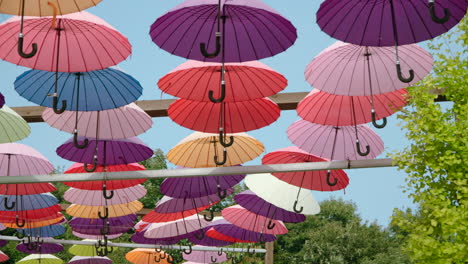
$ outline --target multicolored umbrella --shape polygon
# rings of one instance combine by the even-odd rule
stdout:
[[[59,224],[66,220],[65,219],[63,215],[59,214],[58,215],[58,212],[54,214],[55,218],[49,219],[28,219],[23,222],[23,221],[18,220],[17,222],[11,223],[4,223],[4,225],[10,228],[20,229],[25,227],[30,228],[42,227],[54,224]],[[24,211],[19,211],[22,212]],[[26,217],[27,219],[27,214]]]
[[[260,233],[275,235],[279,235],[286,234],[288,230],[282,221],[278,220],[270,219],[266,217],[253,213],[239,205],[233,205],[222,210],[222,215],[225,220],[235,225],[244,229]]]
[[[163,264],[174,263],[173,257],[168,254],[168,253],[161,250],[157,251],[154,249],[140,248],[136,248],[125,255],[126,260],[134,264],[157,264],[155,263]]]
[[[224,262],[228,260],[227,257],[226,253],[221,252],[221,254],[218,254],[218,252],[208,251],[194,251],[189,254],[183,253],[182,254],[183,259],[189,261],[191,261],[195,263],[220,263]],[[197,247],[203,247],[198,245],[197,245]]]
[[[186,58],[202,61],[212,61],[221,62],[221,57],[227,62],[251,61],[273,56],[289,48],[295,41],[297,37],[296,30],[292,24],[270,7],[258,0],[245,1],[239,0],[188,0],[171,9],[168,13],[157,19],[150,29],[150,34],[154,42],[163,49],[173,54]],[[219,54],[224,56],[217,56]]]
[[[299,120],[292,124],[287,131],[288,137],[294,145],[307,152],[314,155],[331,160],[352,160],[373,159],[383,152],[384,144],[380,137],[366,125],[348,126],[342,126],[338,127],[332,126],[326,126],[312,123],[303,120]],[[360,146],[365,146],[366,149],[363,151]]]
[[[188,236],[188,240],[194,244],[198,245],[214,247],[221,247],[230,245],[234,243],[235,242],[231,242],[224,240],[219,240],[206,235],[201,239],[198,238],[201,238],[197,236],[196,237],[197,233],[193,233]],[[221,217],[215,217],[212,223],[214,223],[219,220],[223,218]],[[210,228],[209,226],[204,228],[204,232],[207,234],[211,227]],[[188,251],[183,251],[186,252]]]
[[[133,214],[139,211],[143,208],[143,204],[138,201],[132,201],[132,202],[121,204],[105,206],[88,206],[84,205],[74,204],[67,208],[66,212],[70,215],[75,217],[92,219],[105,218],[110,218],[123,216]]]
[[[216,194],[211,194],[211,195],[193,198],[174,198],[167,196],[163,197],[158,201],[154,210],[159,213],[173,213],[180,212],[205,206],[210,206],[217,203],[222,199]],[[234,189],[230,188],[226,190],[228,196],[234,192]]]
[[[107,257],[103,257],[97,256],[91,257],[75,256],[67,263],[70,264],[112,264],[112,260]]]
[[[22,259],[16,262],[16,263],[21,264],[62,264],[63,262],[62,260],[52,255],[48,254],[30,254]]]
[[[140,199],[146,195],[147,191],[145,187],[141,185],[137,185],[123,189],[114,190],[112,199],[104,199],[102,191],[81,190],[79,189],[71,188],[66,191],[63,196],[65,200],[71,203],[83,205],[96,206],[112,205],[128,203],[136,200]]]
[[[276,206],[288,211],[309,215],[314,215],[320,213],[320,207],[310,191],[301,192],[301,188],[294,186],[282,181],[270,174],[253,174],[246,177],[244,181],[247,187],[257,195],[266,201],[275,205]]]
[[[193,168],[212,167],[216,167],[217,165],[214,157],[222,154],[225,148],[218,142],[218,134],[195,132],[182,140],[166,154],[166,158],[172,163],[179,166]],[[245,163],[256,158],[264,152],[264,145],[254,138],[244,133],[236,133],[234,134],[227,134],[228,138],[231,135],[234,139],[234,143],[226,150],[228,154],[224,166],[233,166]]]
[[[0,124],[2,124],[0,127],[0,144],[14,142],[21,140],[29,136],[31,132],[31,128],[23,118],[13,110],[4,104],[3,107],[0,107]]]
[[[193,215],[186,218],[174,221],[162,223],[153,223],[145,227],[144,237],[149,238],[165,238],[179,236],[185,234],[194,232],[202,229],[211,223],[205,220],[206,219],[201,218],[196,215]]]
[[[209,226],[216,232],[210,232],[210,230],[207,231],[207,235],[218,240],[224,237],[217,234],[220,234],[235,239],[235,241],[228,241],[231,242],[245,243],[260,242],[270,242],[276,240],[276,236],[247,230],[239,227],[230,223],[224,219],[219,220],[215,221]]]
[[[30,244],[25,244],[25,242],[21,243],[16,246],[16,250],[17,250],[24,253],[31,254],[54,254],[60,252],[64,250],[64,248],[61,244],[53,243],[38,243],[37,247],[31,248]]]
[[[256,243],[256,241],[249,241],[235,238],[221,233],[217,231],[213,228],[211,228],[206,231],[207,236],[217,240],[224,241],[230,243]]]
[[[56,221],[56,219],[64,216],[60,213],[61,209],[61,205],[55,205],[53,206],[41,209],[30,210],[24,211],[3,211],[0,215],[0,222],[5,224],[6,223],[11,223],[31,221],[42,221],[49,220]]]

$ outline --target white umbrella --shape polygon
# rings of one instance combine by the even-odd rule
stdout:
[[[152,223],[145,228],[144,237],[149,238],[155,238],[153,239],[162,238],[175,237],[183,235],[197,231],[202,229],[211,223],[207,221],[202,217],[197,216],[199,215],[194,215],[192,216],[174,221],[161,223]]]

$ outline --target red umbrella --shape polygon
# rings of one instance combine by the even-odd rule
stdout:
[[[290,184],[306,189],[320,191],[336,191],[345,188],[349,183],[349,179],[346,173],[342,170],[335,170],[329,171],[324,170],[320,171],[289,172],[275,173],[271,173],[277,178]],[[267,154],[263,157],[262,162],[264,164],[277,164],[294,163],[317,162],[329,161],[328,160],[308,153],[296,147],[288,147]]]
[[[39,194],[43,193],[52,192],[56,190],[55,186],[49,183],[31,183],[27,184],[0,184],[0,195],[28,195]]]
[[[231,237],[221,233],[217,231],[213,228],[210,228],[210,229],[206,231],[206,235],[211,238],[223,241],[225,241],[233,243],[256,243],[256,241],[251,241],[243,240]]]
[[[59,218],[63,214],[59,213],[62,209],[60,205],[56,205],[48,207],[34,210],[18,211],[0,211],[0,222],[11,223],[16,222],[16,218],[27,221],[28,219],[41,220],[46,220]]]
[[[152,211],[146,215],[142,218],[142,221],[150,223],[160,223],[173,221],[188,217],[209,208],[212,205],[206,205],[197,208],[175,213],[159,213],[155,211]]]

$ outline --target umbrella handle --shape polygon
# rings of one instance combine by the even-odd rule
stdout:
[[[224,148],[223,153],[223,159],[220,161],[218,161],[218,156],[216,155],[214,156],[214,160],[215,164],[219,166],[224,165],[227,161],[227,152]]]
[[[199,240],[203,240],[205,236],[205,233],[202,231],[193,235]]]
[[[105,212],[103,216],[101,213],[101,211],[98,211],[98,216],[100,219],[104,219],[103,220],[108,218],[109,216],[109,211],[107,207],[106,207],[104,211]]]
[[[303,210],[303,206],[300,207],[300,209],[297,209],[298,201],[297,199],[294,203],[293,208],[294,212],[297,213],[301,213]]]
[[[16,236],[18,239],[23,239],[25,236],[25,234],[21,232],[17,231]]]
[[[375,110],[372,110],[371,113],[372,118],[372,122],[373,126],[380,129],[385,127],[387,124],[387,120],[385,116],[382,120],[383,122],[384,123],[380,124],[377,123]]]
[[[225,142],[224,137],[225,139],[224,129],[220,129],[219,132],[219,140],[220,144],[224,147],[229,147],[233,145],[234,141],[234,137],[232,136],[229,137],[229,142]]]
[[[212,210],[210,208],[209,213],[210,211],[210,215],[208,218],[207,215],[205,215],[203,216],[206,221],[211,222],[214,218],[214,214]]]
[[[215,45],[215,50],[212,54],[207,51],[207,47],[206,43],[200,43],[200,50],[202,54],[205,58],[214,58],[218,56],[220,52],[221,48],[221,34],[220,32],[216,32]]]
[[[219,198],[222,199],[226,198],[227,196],[227,190],[222,190],[220,186],[218,186],[218,190],[217,188]]]
[[[190,255],[192,252],[192,246],[190,243],[188,251],[187,249],[185,249],[183,251],[184,253],[188,255]]]
[[[219,98],[214,98],[214,91],[212,90],[211,89],[208,93],[209,100],[214,103],[220,103],[224,101],[226,94],[225,87],[226,85],[224,81],[221,83],[221,87],[220,96]]]
[[[331,172],[329,171],[327,171],[326,181],[329,186],[333,186],[337,185],[338,181],[339,180],[335,177],[333,182],[330,181],[331,177]]]
[[[433,0],[429,0],[429,10],[432,20],[437,23],[441,24],[445,23],[450,19],[451,15],[450,11],[448,8],[444,8],[444,16],[442,17],[441,18],[436,15],[435,8],[435,4]]]
[[[158,247],[160,248],[155,248],[155,251],[159,253],[162,251],[162,247]]]
[[[359,140],[356,140],[356,147],[357,153],[361,156],[365,156],[369,155],[370,151],[370,148],[368,144],[366,147],[366,151],[364,152],[361,151],[360,144]]]
[[[211,256],[211,261],[212,263],[216,263],[217,262],[217,258],[213,256]]]
[[[16,203],[15,201],[12,201],[11,205],[8,204],[8,199],[6,196],[3,200],[4,203],[4,207],[9,210],[13,209],[15,207]]]
[[[158,255],[155,255],[154,258],[154,262],[158,263],[161,262],[161,258],[162,260],[161,256]],[[157,257],[159,256],[159,258]]]
[[[271,218],[268,223],[267,228],[270,230],[274,229],[276,225],[276,223],[273,223],[273,222]]]
[[[18,216],[16,216],[16,225],[19,227],[23,227],[25,226],[25,222],[27,222],[23,219],[20,220]]]
[[[113,198],[114,194],[114,191],[112,190],[111,189],[109,195],[107,194],[107,190],[106,186],[103,186],[103,197],[108,200]]]
[[[217,252],[218,256],[222,256],[223,252],[223,248],[222,248]]]
[[[113,247],[110,247],[110,250],[107,246],[105,249],[105,250],[107,254],[113,253],[114,249]]]
[[[226,253],[226,259],[229,260],[233,257],[232,256]],[[220,256],[222,255],[219,255],[219,252],[218,255]]]
[[[102,248],[96,248],[96,255],[101,257],[105,257],[107,254],[106,250]]]
[[[405,83],[409,83],[409,82],[413,81],[414,77],[414,72],[411,68],[409,71],[409,75],[411,75],[407,78],[402,75],[401,66],[399,62],[397,62],[396,66],[398,78],[401,82]]]
[[[86,137],[84,140],[83,145],[79,144],[78,137],[78,132],[76,129],[73,134],[74,134],[73,141],[74,146],[79,149],[83,149],[87,147],[89,143],[89,141]]]
[[[171,264],[175,264],[174,258],[172,256],[168,255],[166,261]]]
[[[59,110],[58,107],[58,97],[54,95],[52,99],[53,99],[53,109],[54,113],[59,114],[61,114],[66,110],[67,106],[67,102],[66,100],[62,100],[62,106]]]
[[[23,58],[27,58],[25,59],[31,58],[35,56],[37,52],[37,45],[36,43],[32,43],[32,49],[30,53],[25,53],[24,50],[24,36],[21,32],[19,35],[18,42],[18,46],[17,44],[18,50],[18,54]]]
[[[90,168],[88,168],[88,164],[86,163],[84,163],[84,170],[91,173],[92,172],[94,172],[97,168],[97,159],[95,158],[94,157],[92,167]]]

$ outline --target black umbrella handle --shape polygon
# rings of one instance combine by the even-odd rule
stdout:
[[[210,209],[209,211],[210,213],[208,217],[206,214],[203,216],[206,221],[211,222],[214,218],[214,214],[213,210]]]
[[[210,258],[212,263],[216,263],[217,262],[217,258],[211,255],[211,257]]]
[[[446,23],[450,18],[451,17],[451,13],[449,9],[448,8],[444,8],[444,16],[442,17],[438,17],[436,14],[435,9],[435,5],[434,0],[429,0],[429,9],[430,15],[433,21],[437,23],[442,24]]]
[[[75,147],[79,149],[83,149],[87,147],[89,144],[89,140],[86,138],[84,139],[83,144],[80,144],[78,140],[78,132],[75,128],[73,135],[74,135],[73,138],[73,143]]]
[[[271,218],[268,223],[267,228],[270,230],[274,229],[276,225],[276,223],[273,223],[273,222]]]
[[[107,193],[107,189],[106,185],[103,185],[103,189],[102,187],[103,193],[103,197],[108,200],[113,198],[114,194],[114,191],[112,190],[111,189],[108,195]]]
[[[360,141],[358,140],[356,140],[356,147],[357,153],[361,156],[365,156],[369,155],[370,151],[370,146],[368,145],[366,145],[366,151],[364,152],[361,151],[360,145]]]
[[[214,103],[220,103],[224,101],[226,94],[226,88],[225,90],[226,85],[224,80],[223,80],[220,86],[221,87],[220,92],[220,97],[218,98],[214,98],[214,92],[215,91],[211,90],[208,92],[209,100]]]
[[[215,48],[214,52],[210,53],[207,51],[207,47],[206,43],[200,43],[200,50],[203,56],[207,58],[214,58],[218,56],[221,50],[221,34],[220,32],[216,32],[215,43]]]
[[[98,211],[98,216],[100,219],[104,219],[103,220],[108,218],[109,216],[109,211],[107,207],[104,209],[104,215],[101,214],[101,211]]]
[[[199,240],[203,240],[205,236],[205,232],[204,234],[203,230],[200,230],[200,232],[193,235]]]
[[[333,182],[330,181],[331,177],[331,172],[329,171],[327,171],[326,181],[329,186],[333,186],[337,185],[338,181],[339,180],[335,177]]]
[[[24,219],[21,219],[21,221],[17,215],[16,217],[16,225],[21,228],[22,227],[24,227],[26,222]]]
[[[88,168],[88,164],[86,163],[84,163],[84,170],[91,173],[92,172],[94,172],[97,168],[97,157],[95,156],[94,155],[92,167],[90,168]]]
[[[18,44],[17,46],[18,50],[18,54],[23,58],[24,58],[28,59],[34,57],[36,54],[38,49],[36,43],[32,43],[31,48],[32,46],[32,49],[30,53],[26,53],[24,50],[24,35],[21,33],[20,32],[18,39]]]
[[[373,126],[380,129],[385,127],[387,125],[387,121],[386,117],[382,118],[382,122],[383,122],[382,124],[378,124],[376,119],[376,115],[375,110],[372,110],[371,112],[372,122]]]
[[[166,259],[167,262],[171,264],[175,264],[174,258],[172,256],[168,255]]]
[[[11,205],[8,204],[8,199],[6,196],[3,200],[4,203],[4,207],[9,210],[13,209],[15,207],[16,203],[15,201],[12,201]]]
[[[219,166],[224,165],[227,161],[227,152],[224,148],[223,153],[223,158],[220,162],[218,159],[218,156],[216,155],[214,156],[214,160],[215,164]]]
[[[297,213],[301,213],[303,210],[303,206],[301,206],[298,210],[297,206],[298,204],[298,200],[297,199],[294,203],[293,208],[294,212]]]
[[[190,243],[188,251],[187,249],[185,249],[183,251],[185,254],[190,255],[192,252],[192,246]]]
[[[54,94],[52,99],[53,101],[53,109],[54,113],[59,114],[61,114],[66,110],[67,106],[67,102],[66,100],[62,100],[62,106],[59,110],[58,105],[58,98],[56,94]]]
[[[404,83],[408,83],[414,80],[414,72],[411,68],[409,71],[409,77],[404,77],[402,74],[401,66],[399,62],[400,61],[397,61],[396,66],[398,79],[402,82]]]

